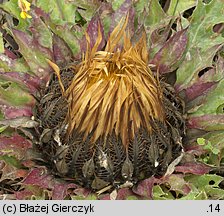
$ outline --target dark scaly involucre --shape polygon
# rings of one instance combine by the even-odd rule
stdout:
[[[37,112],[36,117],[42,122],[39,128],[40,138],[39,147],[50,163],[54,172],[61,176],[69,178],[86,187],[90,187],[97,190],[105,187],[110,184],[117,185],[127,182],[133,184],[142,179],[155,175],[161,176],[165,173],[169,164],[180,155],[182,148],[182,138],[184,134],[185,127],[183,115],[184,111],[182,100],[176,95],[173,88],[153,74],[148,65],[148,55],[146,43],[146,34],[133,46],[128,35],[125,31],[128,18],[121,20],[110,36],[104,50],[96,51],[102,39],[100,28],[98,32],[98,38],[93,48],[90,49],[89,35],[86,35],[87,45],[87,50],[83,59],[79,64],[69,66],[61,70],[53,63],[49,62],[55,71],[48,86],[41,91],[41,101],[36,105]],[[124,45],[119,46],[122,40]]]

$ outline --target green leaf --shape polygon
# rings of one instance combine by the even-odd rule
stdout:
[[[224,42],[224,38],[220,34],[213,32],[213,26],[219,23],[224,23],[224,5],[222,0],[212,0],[209,4],[205,4],[200,0],[199,0],[196,8],[192,16],[190,25],[188,33],[189,37],[188,50],[185,58],[181,65],[177,71],[177,82],[178,90],[182,90],[196,82],[198,78],[198,72],[204,68],[212,66],[212,61],[215,54]]]
[[[10,165],[19,169],[19,168],[23,167],[22,166],[19,160],[17,159],[13,156],[4,155],[0,155],[0,160],[4,160],[6,164],[7,163],[9,165]]]
[[[36,75],[40,77],[45,77],[51,69],[46,60],[46,58],[51,59],[51,52],[42,47],[41,46],[35,39],[35,38],[29,35],[25,32],[13,29],[13,35],[15,40],[19,46],[19,50],[20,52],[23,56],[30,68],[32,72]]]
[[[165,193],[159,185],[155,185],[154,187],[153,185],[153,199],[156,200],[167,199],[165,198],[167,194]]]
[[[87,21],[90,21],[94,15],[97,11],[97,10],[101,5],[102,4],[98,1],[82,0],[70,0],[70,2],[74,2],[74,5],[76,5],[78,11],[82,17],[83,18]]]
[[[207,196],[205,192],[204,191],[192,190],[190,193],[185,196],[184,195],[181,199],[180,197],[180,200],[203,200],[207,199]]]
[[[117,10],[119,7],[120,9],[120,7],[124,2],[126,0],[109,0],[109,3],[110,1],[113,9],[113,10]]]
[[[0,109],[0,120],[4,119],[4,115]]]
[[[195,6],[197,1],[195,0],[187,0],[189,1],[183,0],[171,0],[167,13],[169,15],[174,15],[178,16],[178,15],[183,13],[185,11]]]
[[[135,196],[127,196],[126,200],[137,200],[139,199]]]
[[[9,72],[13,71],[12,72],[16,71],[28,73],[31,73],[30,69],[26,62],[25,62],[24,58],[12,59],[7,56],[3,54],[0,54],[0,66],[1,70],[3,70],[5,72]]]
[[[153,59],[154,55],[159,51],[164,44],[168,37],[169,29],[170,31],[169,25],[172,18],[171,16],[167,16],[159,3],[159,1],[155,0],[147,1],[149,0],[139,0],[134,4],[136,16],[135,17],[136,28],[139,28],[139,26],[144,26],[144,30],[146,31],[147,37],[147,44],[150,49],[149,55],[149,59]]]
[[[4,9],[6,11],[11,15],[15,17],[17,20],[18,18],[19,23],[17,27],[15,27],[21,30],[26,30],[28,27],[30,20],[28,19],[24,19],[20,17],[20,13],[21,11],[18,5],[18,0],[8,0],[10,1],[6,1],[2,4],[0,4],[0,8]]]
[[[220,151],[223,147],[224,149],[224,142],[223,144],[224,136],[224,131],[215,131],[207,133],[204,137],[205,139],[210,141],[212,144],[213,145],[220,149]]]
[[[193,116],[207,114],[223,114],[223,99],[224,79],[222,79],[217,85],[217,87],[213,90],[208,93],[206,98],[203,102],[202,106],[200,106],[197,110],[197,111],[192,114]]]
[[[75,12],[77,7],[76,6],[73,2],[69,2],[64,0],[40,0],[38,1],[37,2],[37,6],[44,10],[46,13],[50,13],[50,16],[52,20],[55,24],[59,24],[61,25],[67,23],[75,24]]]
[[[0,31],[0,54],[3,53],[4,53],[4,44],[2,34]]]
[[[205,145],[205,139],[203,138],[197,138],[197,143],[200,145]]]
[[[205,134],[204,138],[210,143],[211,147],[210,149],[211,151],[214,155],[211,155],[209,158],[209,163],[220,166],[220,161],[222,158],[222,154],[221,154],[224,149],[224,142],[223,144],[224,136],[224,131],[213,131],[206,134]]]
[[[7,130],[8,126],[3,126],[1,127],[0,128],[0,133],[4,132],[6,128]]]
[[[54,25],[53,23],[49,23],[50,27],[52,31],[66,42],[71,50],[72,50],[73,55],[77,55],[79,53],[80,49],[80,44],[79,46],[80,41],[79,40],[82,36],[84,33],[84,29],[82,29],[82,32],[80,29],[76,29],[74,28],[72,32],[68,25]]]
[[[1,100],[5,102],[5,104],[16,106],[19,106],[30,105],[34,103],[34,98],[27,92],[22,89],[19,84],[15,83],[16,82],[7,81],[0,79],[0,96]]]
[[[85,197],[81,195],[71,196],[71,199],[74,200],[97,200],[97,196],[95,194],[91,194]]]
[[[204,138],[197,138],[197,142],[200,146],[201,144],[205,150],[208,150],[214,154],[217,155],[220,153],[220,149],[216,148],[215,144],[210,141],[211,140],[207,140]]]
[[[223,181],[223,177],[219,176],[214,174],[215,175],[209,174],[205,174],[207,175],[197,176],[191,176],[185,177],[185,180],[192,184],[194,188],[195,187],[193,190],[196,191],[198,191],[197,190],[205,193],[206,195],[205,199],[207,197],[209,197],[211,199],[215,199],[216,196],[220,197],[223,197],[224,193],[223,192],[221,193],[221,189],[219,186],[220,182]],[[218,192],[217,194],[215,193]],[[221,194],[221,196],[219,195]]]
[[[136,12],[140,20],[144,20],[145,25],[150,27],[151,29],[152,27],[152,26],[161,22],[166,16],[166,15],[161,6],[158,0],[150,0],[152,1],[144,0],[140,0],[135,3]],[[145,16],[142,15],[144,14]]]
[[[224,114],[224,103],[220,105],[219,105],[216,110],[216,113],[219,114]]]
[[[41,18],[37,17],[39,18],[32,19],[32,21],[30,27],[33,37],[38,43],[38,45],[42,46],[43,47],[48,48],[50,51],[52,48],[52,33],[45,23],[43,22]]]

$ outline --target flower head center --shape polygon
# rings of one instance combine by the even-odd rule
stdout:
[[[105,137],[113,132],[120,137],[124,145],[128,145],[129,141],[133,139],[140,128],[144,127],[150,132],[153,130],[151,124],[155,119],[162,122],[164,121],[164,112],[162,102],[162,92],[158,81],[154,76],[147,64],[148,62],[148,56],[145,35],[133,46],[128,35],[125,31],[127,23],[127,18],[122,25],[122,22],[115,28],[108,41],[104,51],[96,51],[99,45],[102,37],[100,31],[98,31],[98,38],[94,46],[91,50],[87,34],[87,51],[83,60],[78,66],[76,73],[69,87],[65,92],[65,96],[68,98],[69,110],[66,120],[68,124],[68,134],[71,134],[74,129],[85,134],[85,138],[91,133],[93,133],[92,139],[93,143],[100,137]],[[118,44],[123,38],[123,45]]]

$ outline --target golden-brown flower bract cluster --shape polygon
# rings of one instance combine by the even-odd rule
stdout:
[[[182,148],[182,137],[184,136],[185,124],[183,116],[184,112],[182,101],[175,93],[173,87],[161,80],[158,75],[153,74],[148,65],[148,55],[146,41],[146,36],[143,32],[139,42],[133,44],[126,29],[128,18],[122,20],[110,35],[104,49],[97,51],[102,39],[101,28],[98,29],[98,37],[93,47],[90,47],[90,37],[86,33],[87,48],[82,60],[77,64],[70,65],[60,70],[58,66],[49,61],[49,63],[55,71],[47,87],[42,89],[40,100],[36,107],[36,117],[41,123],[38,129],[40,135],[39,148],[55,174],[72,179],[85,187],[96,189],[101,189],[109,185],[134,184],[140,180],[155,175],[164,175],[169,164],[181,154]]]
[[[156,80],[148,66],[148,56],[145,33],[140,40],[133,46],[128,35],[125,31],[128,20],[128,18],[121,20],[110,36],[104,51],[97,51],[99,45],[102,39],[101,32],[99,28],[97,41],[92,49],[90,49],[90,40],[88,35],[86,35],[87,43],[87,50],[82,62],[77,66],[77,70],[69,88],[65,90],[64,94],[67,98],[69,106],[69,111],[66,119],[69,125],[67,134],[71,134],[74,128],[85,134],[84,139],[93,131],[92,142],[96,142],[98,138],[102,136],[106,138],[114,130],[116,135],[121,137],[123,144],[127,146],[141,127],[146,128],[150,133],[152,129],[150,122],[156,119],[162,122],[164,121],[164,111],[162,101],[163,94],[158,80]],[[123,39],[123,46],[119,49],[118,45]]]

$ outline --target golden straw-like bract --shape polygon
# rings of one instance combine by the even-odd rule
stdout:
[[[63,93],[68,101],[69,110],[66,119],[68,124],[67,135],[70,135],[74,129],[84,133],[84,137],[93,132],[92,140],[93,144],[99,137],[105,137],[114,130],[116,135],[121,137],[123,143],[126,147],[141,127],[146,128],[150,133],[152,129],[150,122],[156,119],[162,122],[164,121],[164,112],[162,102],[162,91],[160,87],[159,82],[154,76],[148,66],[148,55],[146,41],[146,37],[145,33],[137,43],[133,45],[128,35],[125,31],[129,17],[122,19],[118,25],[111,34],[105,47],[104,51],[97,51],[99,45],[102,39],[100,27],[98,31],[98,37],[94,46],[90,50],[90,39],[88,34],[86,34],[87,46],[87,50],[81,63],[74,68],[74,76],[69,87]],[[121,42],[124,45],[120,46]]]

